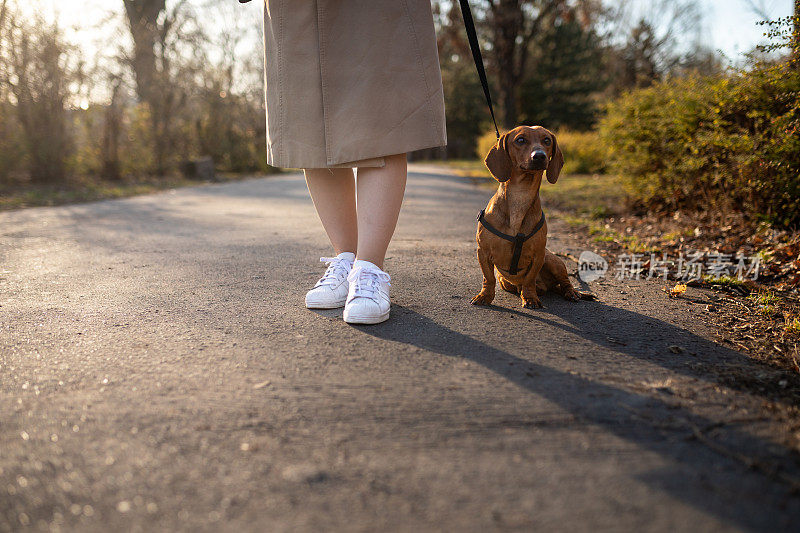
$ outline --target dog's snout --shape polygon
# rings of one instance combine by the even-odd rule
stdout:
[[[548,158],[546,152],[540,149],[537,149],[532,152],[530,162],[530,168],[534,170],[544,170],[548,163]]]

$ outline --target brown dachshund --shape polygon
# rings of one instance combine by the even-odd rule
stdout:
[[[546,249],[547,227],[538,194],[544,173],[550,183],[556,183],[564,163],[564,158],[553,133],[540,126],[519,126],[503,135],[485,158],[485,165],[500,184],[485,210],[481,212],[476,236],[478,245],[477,253],[483,275],[483,289],[470,301],[477,305],[490,305],[495,295],[495,268],[498,269],[500,288],[521,297],[524,308],[542,308],[538,294],[553,289],[569,300],[577,301],[580,297],[569,281],[566,266],[562,260]]]

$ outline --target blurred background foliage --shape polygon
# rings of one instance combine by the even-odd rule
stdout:
[[[646,210],[697,209],[735,210],[785,227],[800,224],[799,184],[797,1],[794,16],[764,25],[773,45],[752,51],[747,62],[732,63],[702,40],[702,13],[692,0],[653,0],[638,10],[630,0],[472,0],[472,4],[501,127],[539,123],[557,132],[570,172],[622,175],[628,183],[632,206]],[[102,22],[97,45],[88,53],[57,20],[46,19],[16,0],[0,0],[0,191],[42,185],[94,182],[122,182],[144,176],[169,178],[185,161],[211,156],[218,171],[237,173],[270,172],[266,164],[260,20],[233,0],[115,0]],[[468,46],[458,5],[449,0],[433,0],[447,112],[448,147],[415,152],[411,159],[480,160],[495,140]],[[749,2],[755,13],[761,4]]]
[[[260,22],[243,15],[236,2],[168,2],[164,0],[119,0],[118,10],[110,9],[100,28],[88,28],[104,40],[89,54],[68,40],[66,28],[13,0],[0,0],[0,186],[68,183],[74,177],[92,177],[113,182],[140,176],[170,176],[186,161],[210,155],[221,172],[267,172],[264,149],[265,126],[262,87],[262,53],[258,46]],[[202,21],[215,21],[205,28]]]

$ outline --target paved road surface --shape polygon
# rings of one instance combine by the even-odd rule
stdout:
[[[771,419],[760,395],[734,390],[717,381],[717,373],[734,367],[764,373],[739,354],[712,342],[697,305],[668,300],[655,282],[592,284],[601,301],[571,303],[547,296],[544,310],[522,310],[516,299],[500,291],[494,308],[475,308],[468,303],[482,280],[474,251],[475,215],[492,193],[465,180],[420,169],[410,177],[407,199],[386,267],[393,276],[393,316],[387,324],[352,328],[341,321],[341,311],[312,312],[303,307],[303,294],[322,272],[318,257],[331,254],[299,174],[196,187],[122,200],[0,213],[0,531],[34,528],[71,530],[304,531],[462,530],[617,531],[785,530],[799,527],[800,504],[781,477],[798,476],[798,462],[783,446],[782,424]],[[577,253],[583,248],[557,219],[551,221],[550,249]],[[758,468],[749,468],[740,456],[756,458]]]

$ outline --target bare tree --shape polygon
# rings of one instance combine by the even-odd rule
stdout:
[[[695,2],[688,0],[655,0],[647,3],[646,8],[637,8],[627,1],[620,2],[615,10],[609,15],[609,35],[611,43],[618,51],[616,62],[612,61],[612,66],[617,74],[616,89],[646,86],[688,64],[700,64],[695,55],[706,53],[700,42],[702,15]]]
[[[488,0],[488,13],[487,22],[491,36],[492,47],[491,52],[492,62],[499,85],[499,102],[502,109],[501,120],[506,127],[511,127],[516,122],[519,110],[519,92],[527,64],[530,42],[544,24],[551,20],[559,8],[565,3],[561,0]]]
[[[483,21],[490,45],[488,49],[489,69],[495,74],[498,84],[499,104],[502,109],[501,122],[506,126],[512,126],[519,116],[521,88],[526,76],[526,72],[530,65],[531,47],[539,43],[539,37],[547,27],[553,25],[559,20],[579,20],[581,24],[592,25],[595,14],[601,7],[599,0],[486,0],[476,14],[478,19]]]
[[[8,15],[8,4],[7,0],[3,0],[0,6],[0,58],[4,57],[3,56],[3,48],[5,43],[7,39],[5,33],[8,31],[6,27],[6,22]],[[0,83],[0,97],[5,96],[3,91],[4,87]],[[0,63],[0,68],[4,67]]]
[[[4,46],[10,37],[11,29],[11,25],[7,25],[6,23],[9,17],[9,9],[7,0],[2,0],[0,7],[0,58],[3,58]],[[4,86],[0,83],[0,97],[5,97]],[[7,60],[4,64],[0,62],[0,70],[7,70]],[[4,75],[1,71],[0,75]]]
[[[156,172],[161,173],[168,171],[172,163],[171,158],[175,151],[182,148],[182,144],[177,137],[175,120],[179,108],[186,102],[187,94],[176,71],[179,67],[180,49],[198,44],[198,30],[186,30],[191,18],[185,16],[188,0],[179,0],[169,9],[165,0],[123,0],[127,19],[134,45],[133,54],[128,60],[134,74],[138,97],[149,106],[153,150]]]
[[[7,58],[4,49],[10,35],[11,28],[9,22],[9,8],[7,2],[3,0],[0,4],[0,183],[9,181],[12,177],[21,167],[24,149],[21,140],[22,135],[16,115],[16,108],[12,105],[9,84],[5,82],[11,75]]]
[[[166,0],[123,0],[134,44],[132,66],[136,80],[138,92],[143,101],[149,101],[155,98],[153,94],[156,90],[155,82],[158,75],[158,70],[156,62],[156,44],[159,39],[159,18],[166,9]]]
[[[263,118],[263,53],[251,44],[259,41],[260,23],[254,25],[252,19],[242,17],[240,5],[213,1],[204,6],[204,15],[217,21],[214,27],[206,32],[203,46],[200,50],[203,66],[203,75],[198,84],[194,125],[201,155],[210,155],[219,165],[236,170],[252,170],[258,163],[258,157],[252,154],[254,145],[259,147],[257,154],[262,152],[265,125]]]
[[[102,176],[114,180],[119,180],[122,174],[120,156],[120,147],[122,130],[123,112],[121,101],[121,78],[112,75],[110,81],[111,89],[111,99],[105,110],[105,118],[103,126],[103,134],[101,150]]]
[[[66,107],[70,94],[70,85],[79,79],[80,65],[72,62],[69,45],[65,43],[61,30],[56,23],[49,24],[39,18],[30,20],[5,9],[5,1],[1,12],[4,19],[6,47],[0,51],[0,62],[5,66],[0,71],[0,86],[4,86],[12,98],[24,139],[24,147],[29,159],[31,180],[42,182],[52,182],[65,177],[67,160],[73,149],[68,113]]]
[[[762,20],[769,20],[770,18],[767,7],[764,0],[746,0],[746,4],[751,12]]]

